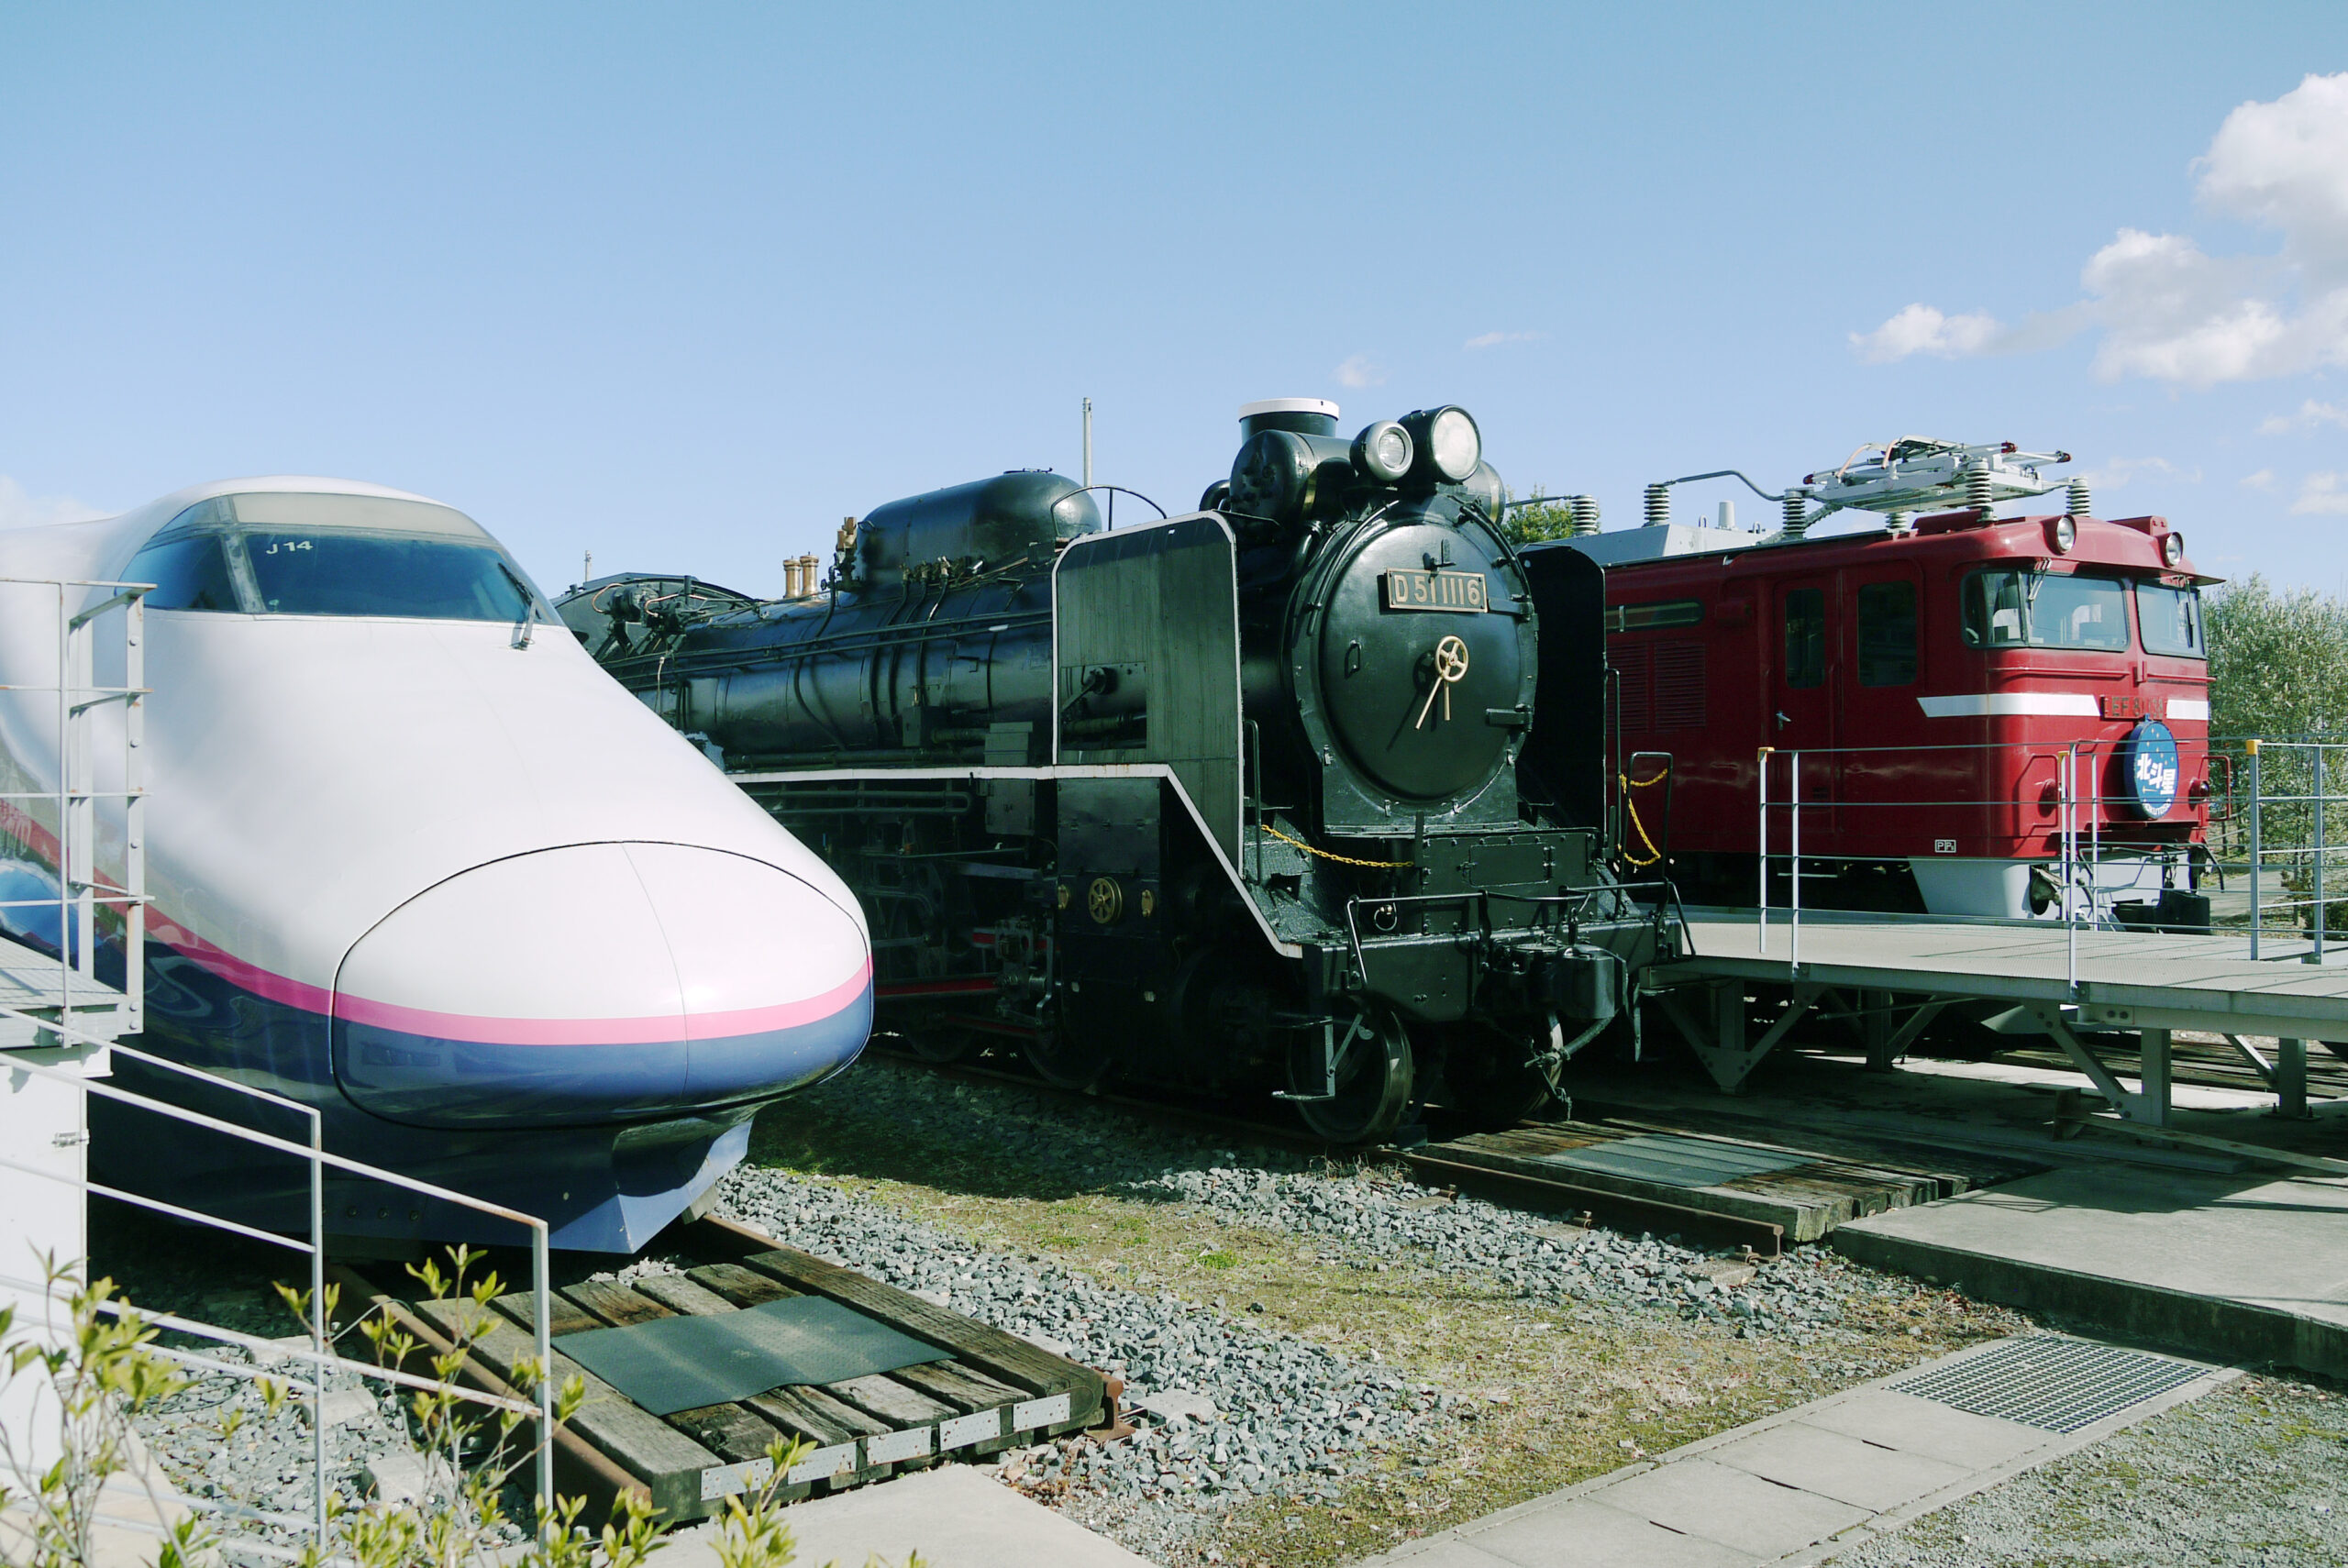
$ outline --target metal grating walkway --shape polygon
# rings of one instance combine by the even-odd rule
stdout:
[[[1983,1353],[1890,1381],[1888,1388],[1972,1413],[2068,1434],[2205,1375],[2209,1369],[2159,1355],[2050,1335],[2035,1335],[2003,1342]]]

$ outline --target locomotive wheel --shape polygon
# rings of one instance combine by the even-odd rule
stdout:
[[[1445,1057],[1445,1075],[1456,1110],[1479,1131],[1502,1131],[1535,1115],[1552,1101],[1551,1087],[1541,1072],[1528,1061],[1528,1044],[1492,1029],[1458,1029],[1452,1033]]]
[[[976,1055],[982,1042],[977,1032],[951,1024],[937,1023],[926,1026],[906,1036],[906,1045],[916,1058],[925,1063],[946,1065],[965,1060]]]
[[[1337,1091],[1334,1099],[1301,1099],[1293,1102],[1309,1130],[1331,1142],[1348,1145],[1382,1141],[1398,1127],[1410,1103],[1414,1081],[1413,1058],[1407,1032],[1399,1019],[1384,1008],[1372,1006],[1363,1012],[1350,1038],[1341,1047],[1337,1068]],[[1301,1031],[1292,1037],[1288,1060],[1290,1092],[1300,1096],[1317,1095],[1321,1088],[1324,1046],[1317,1032]]]
[[[1102,1046],[1098,1034],[1077,1038],[1067,1029],[1049,1030],[1026,1039],[1023,1048],[1026,1062],[1047,1082],[1064,1090],[1091,1093],[1100,1086],[1113,1065],[1113,1053]]]

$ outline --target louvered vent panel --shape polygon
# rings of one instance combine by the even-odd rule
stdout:
[[[1658,731],[1701,729],[1706,723],[1706,675],[1704,645],[1697,642],[1670,642],[1654,646],[1654,727]]]
[[[1621,726],[1625,734],[1645,733],[1653,728],[1654,712],[1651,688],[1652,644],[1639,643],[1610,648],[1609,656],[1618,672],[1621,705]]]

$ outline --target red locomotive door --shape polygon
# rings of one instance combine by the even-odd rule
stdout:
[[[1945,803],[1965,797],[1964,778],[1944,777],[1953,763],[1948,754],[1918,748],[1921,706],[1916,701],[1921,655],[1921,584],[1914,566],[1902,563],[1860,567],[1843,574],[1850,648],[1842,670],[1840,731],[1842,752],[1837,810],[1842,848],[1855,855],[1899,856],[1925,851],[1921,840],[1954,831],[1945,820]]]
[[[1776,656],[1767,688],[1772,710],[1765,730],[1778,755],[1771,759],[1767,792],[1772,804],[1768,832],[1773,855],[1790,847],[1791,812],[1782,808],[1798,788],[1801,802],[1801,833],[1805,850],[1825,849],[1835,827],[1833,811],[1816,808],[1836,799],[1837,759],[1829,749],[1836,745],[1835,699],[1839,645],[1833,577],[1789,580],[1777,587],[1771,652]],[[1789,753],[1803,753],[1798,763]]]

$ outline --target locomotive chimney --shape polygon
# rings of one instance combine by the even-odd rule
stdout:
[[[1266,430],[1286,431],[1307,436],[1335,436],[1340,412],[1339,405],[1332,401],[1314,398],[1276,398],[1244,403],[1238,412],[1243,442]]]

